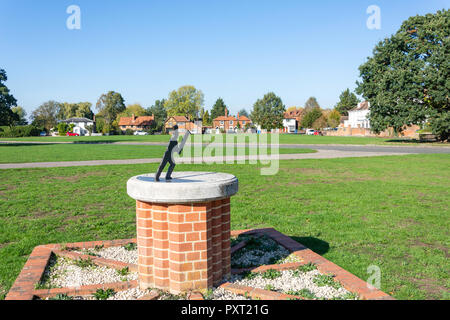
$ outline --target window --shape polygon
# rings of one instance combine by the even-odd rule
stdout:
[[[230,120],[229,123],[231,125],[233,125],[233,120]]]
[[[246,123],[246,121],[242,121],[242,124],[245,125]]]
[[[220,124],[223,125],[224,123],[224,121],[220,121]]]

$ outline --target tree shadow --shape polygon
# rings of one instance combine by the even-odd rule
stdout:
[[[320,255],[322,255],[328,252],[329,250],[329,243],[320,239],[312,237],[304,237],[290,236],[290,238],[291,238],[297,242],[298,242]]]
[[[30,146],[40,146],[55,145],[59,143],[0,143],[0,147],[13,147]]]

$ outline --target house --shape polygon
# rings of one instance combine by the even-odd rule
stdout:
[[[179,129],[178,129],[180,133],[186,132],[186,130],[188,130],[193,134],[201,134],[203,129],[202,120],[203,119],[199,119],[192,121],[184,116],[171,116],[166,120],[165,125],[165,130],[167,131],[173,127],[175,125],[177,125]]]
[[[95,127],[95,118],[94,116],[94,120],[89,119],[82,117],[84,118],[79,118],[73,117],[75,118],[67,118],[69,119],[59,121],[59,122],[63,122],[68,124],[69,125],[73,124],[74,125],[73,129],[73,133],[77,133],[81,136],[89,135],[88,125],[89,126],[93,126],[94,129]],[[95,129],[91,130],[94,131]]]
[[[237,118],[233,116],[229,116],[227,111],[229,110],[225,109],[225,116],[220,116],[214,119],[213,120],[213,127],[217,130],[222,130],[226,132],[231,132],[235,133],[238,128],[244,129],[247,125],[252,124],[252,122],[248,117],[244,116],[240,116],[238,112]],[[239,122],[239,127],[238,125]]]
[[[150,116],[140,116],[136,117],[133,113],[131,117],[121,117],[119,120],[119,128],[123,131],[130,129],[134,131],[141,131],[150,129],[151,125],[154,120],[154,115]]]
[[[370,122],[368,118],[368,117],[370,113],[370,102],[366,101],[359,103],[356,107],[348,111],[348,120],[344,120],[344,127],[357,128],[363,128],[370,129]]]
[[[300,127],[300,125],[303,115],[303,111],[301,110],[294,110],[289,112],[285,112],[283,122],[283,128],[282,132],[287,133],[297,133],[297,131]]]

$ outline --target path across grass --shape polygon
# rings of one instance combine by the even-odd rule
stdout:
[[[357,137],[343,137],[321,136],[313,136],[289,134],[279,134],[279,144],[340,144],[363,145],[367,145],[371,144],[376,145],[448,145],[450,144],[434,143],[420,143],[416,140],[396,138]],[[122,136],[76,137],[35,137],[13,138],[0,138],[0,141],[20,141],[43,142],[78,142],[103,143],[126,142],[165,142],[169,141],[170,135],[127,136]],[[239,134],[222,135],[223,142],[227,138],[225,137],[237,139]]]
[[[24,144],[0,144],[0,163],[16,163],[39,162],[73,161],[94,160],[142,159],[145,158],[162,158],[167,146],[135,145],[111,145],[103,144],[99,145],[93,144]],[[280,148],[278,153],[283,154],[312,153],[316,151],[309,149],[300,149]],[[235,154],[245,151],[246,156],[249,154],[249,148],[242,147],[233,149]],[[267,153],[271,153],[270,147]],[[225,148],[222,154],[226,154]],[[211,155],[216,155],[213,151]]]
[[[381,269],[381,289],[399,299],[449,299],[450,283],[448,271],[450,267],[448,251],[450,223],[449,215],[450,197],[449,154],[434,155],[417,155],[364,158],[280,161],[280,172],[274,176],[261,176],[259,165],[178,165],[176,170],[220,171],[235,174],[239,180],[239,193],[231,199],[232,229],[273,227],[305,245],[364,280],[369,279],[368,266],[375,265]],[[126,194],[126,182],[131,176],[156,171],[157,164],[6,170],[0,172],[0,297],[8,291],[34,247],[40,244],[128,238],[135,237],[135,201]]]

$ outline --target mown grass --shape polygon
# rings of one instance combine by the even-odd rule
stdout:
[[[421,143],[417,140],[405,138],[388,138],[366,137],[344,137],[322,136],[312,136],[293,134],[279,134],[279,143],[284,144],[340,144],[363,145],[373,144],[378,145],[449,145],[449,143]],[[35,137],[13,138],[0,138],[0,141],[14,141],[53,142],[74,142],[95,143],[136,142],[165,142],[169,141],[170,135],[127,136],[110,136],[88,137],[84,136],[80,137],[69,137],[65,136],[61,137]],[[237,139],[238,134],[229,134],[227,135],[222,135],[225,142],[225,137]],[[190,137],[193,139],[194,135]]]
[[[178,165],[176,170],[216,171],[233,173],[239,178],[239,192],[231,201],[232,229],[273,227],[305,245],[364,280],[369,279],[368,266],[375,265],[381,268],[381,289],[399,299],[449,299],[449,252],[450,156],[446,154],[360,158],[281,161],[278,175],[261,177],[258,165]],[[130,238],[135,236],[135,202],[126,194],[126,182],[131,176],[155,171],[158,164],[4,170],[0,171],[0,296],[6,294],[35,246],[43,244]]]
[[[146,158],[162,158],[167,146],[141,145],[108,145],[102,144],[100,145],[90,144],[14,144],[0,144],[0,163],[15,163],[38,162],[72,161],[95,160],[139,159]],[[279,148],[279,154],[308,153],[317,152],[310,149],[305,149]],[[234,148],[234,154],[244,151],[247,156],[249,153],[249,148]],[[267,153],[271,154],[272,150],[269,145]],[[226,155],[226,150],[224,147],[222,155]],[[214,151],[210,155],[215,156]],[[182,156],[186,155],[185,151]]]

